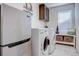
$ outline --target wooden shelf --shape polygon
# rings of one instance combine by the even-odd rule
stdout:
[[[44,4],[39,4],[39,20],[43,20],[47,22],[49,21],[49,8]]]
[[[71,45],[75,45],[74,41],[72,44],[72,42],[68,42],[60,41],[56,41],[56,43],[64,44]]]
[[[63,34],[55,34],[57,35],[68,36],[72,36],[77,37],[75,35]]]
[[[63,34],[56,34],[56,43],[59,44],[71,45],[75,47],[76,37],[75,35]]]

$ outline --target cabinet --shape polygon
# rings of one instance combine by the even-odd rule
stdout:
[[[66,35],[60,34],[56,34],[56,42],[57,44],[61,44],[70,45],[75,47],[75,42],[76,44],[75,39],[76,41],[75,36],[76,35],[68,35],[64,34]]]
[[[56,38],[57,41],[63,41],[63,37],[61,35],[57,35]]]
[[[64,36],[64,41],[67,42],[71,42],[72,44],[73,40],[73,36]]]
[[[46,4],[40,4],[39,7],[39,19],[42,20],[49,21],[49,9],[44,5]]]

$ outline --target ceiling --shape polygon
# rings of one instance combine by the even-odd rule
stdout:
[[[69,3],[45,3],[45,5],[49,8],[59,6],[64,5]]]

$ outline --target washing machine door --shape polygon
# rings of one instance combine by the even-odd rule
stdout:
[[[52,30],[50,30],[49,35],[50,42],[49,51],[49,55],[53,55],[51,54],[53,53],[55,49],[55,45],[56,35],[54,31]]]
[[[49,49],[48,51],[49,47],[50,42],[47,36],[46,36],[42,42],[41,45],[41,51],[42,55],[48,55],[48,54]]]

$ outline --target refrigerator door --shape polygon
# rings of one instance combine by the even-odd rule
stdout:
[[[2,47],[2,56],[30,56],[31,54],[31,43],[30,45],[31,41],[28,42],[20,45],[19,45],[11,47],[5,46],[7,47]]]
[[[1,7],[1,17],[2,15],[1,24],[1,33],[2,31],[1,36],[1,44],[4,45],[15,42],[23,40],[28,38],[31,37],[31,30],[30,17],[28,19],[27,14],[27,13],[18,9],[14,8],[4,4],[2,4]]]
[[[23,11],[20,10],[4,4],[1,4],[1,45],[4,45],[16,42],[21,41],[27,39],[31,37],[31,26],[30,17],[27,17],[27,12]],[[2,52],[1,50],[2,55],[7,55],[5,56],[9,55],[8,56],[12,55],[10,56],[24,55],[31,55],[31,41],[24,43],[10,48],[7,46],[1,48]]]

